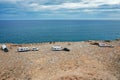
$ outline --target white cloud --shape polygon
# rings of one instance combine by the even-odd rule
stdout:
[[[27,6],[35,11],[44,10],[53,10],[66,9],[73,9],[86,8],[95,8],[100,7],[98,5],[94,4],[90,4],[76,3],[64,3],[57,5],[40,5],[37,3],[32,3]]]
[[[52,5],[53,4],[46,5],[42,4],[42,5],[39,3],[32,3],[28,4],[28,7],[34,10],[34,11],[45,10],[52,10],[67,9],[74,9],[89,8],[97,8],[103,5],[108,5],[109,6],[116,5],[120,6],[120,0],[84,0],[76,3],[72,2],[58,4],[54,5],[56,4]]]
[[[58,0],[52,0],[53,2],[50,2],[50,0],[0,0],[0,2],[5,2],[16,3],[17,7],[19,5],[20,8],[24,8],[28,9],[32,11],[38,11],[49,10],[53,11],[54,10],[60,10],[65,9],[69,10],[84,9],[84,11],[92,11],[92,9],[97,8],[95,9],[99,8],[103,5],[107,5],[108,7],[111,6],[115,5],[120,6],[120,0],[62,0],[64,1]],[[54,2],[56,3],[58,2],[60,4],[50,4]],[[49,4],[43,4],[47,2]],[[115,9],[110,9],[113,10]]]

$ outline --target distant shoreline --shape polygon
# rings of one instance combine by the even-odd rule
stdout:
[[[1,43],[0,44],[19,44],[17,45],[21,44],[25,45],[23,44],[42,44],[47,43],[52,44],[57,43],[61,42],[59,43],[64,43],[69,42],[67,43],[72,42],[72,43],[77,42],[89,42],[96,41],[100,42],[98,41],[106,42],[119,41],[120,41],[120,38],[112,40],[91,40],[79,41],[54,41],[42,42],[37,42],[25,43],[13,43],[9,42]]]

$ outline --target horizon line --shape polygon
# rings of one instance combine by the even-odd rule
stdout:
[[[99,18],[101,19],[95,18],[89,18],[83,19],[85,18],[81,19],[53,19],[47,18],[49,19],[0,19],[1,20],[120,20],[120,19],[116,18],[115,19],[113,18]]]

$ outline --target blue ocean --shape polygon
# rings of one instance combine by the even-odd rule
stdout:
[[[79,41],[96,40],[113,40],[119,38],[120,38],[120,20],[0,20],[0,43],[24,43],[31,43],[48,42],[56,42],[61,41],[59,42],[68,41]]]

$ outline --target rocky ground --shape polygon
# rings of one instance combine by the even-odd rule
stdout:
[[[105,43],[111,44],[115,46],[113,48],[107,47],[99,47],[98,45],[94,45],[91,43],[99,42],[101,41],[96,41],[78,42],[63,42],[47,43],[27,44],[7,44],[7,46],[9,50],[10,51],[6,53],[1,50],[0,51],[0,80],[120,80],[120,41],[118,40],[114,41],[106,41]],[[39,49],[39,51],[18,52],[17,53],[17,48],[21,46],[28,47],[38,47]],[[59,45],[63,47],[66,47],[70,49],[70,52],[62,51],[52,51],[51,48],[54,45]]]

